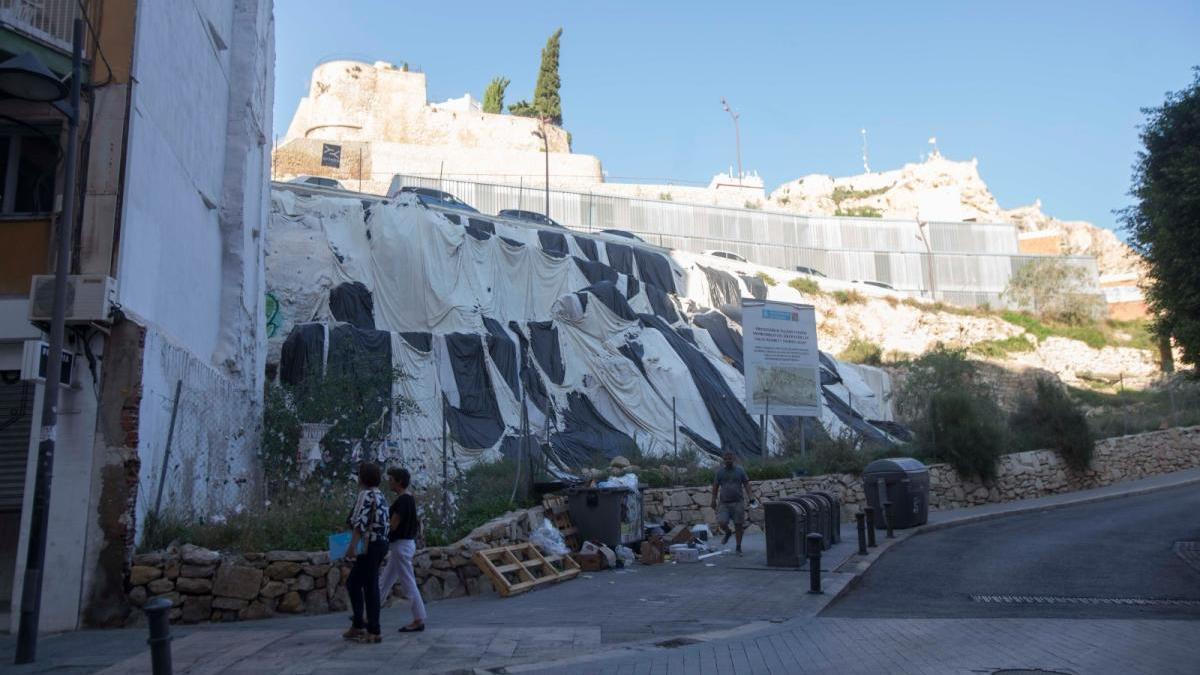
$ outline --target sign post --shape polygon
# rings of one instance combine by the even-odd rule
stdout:
[[[821,409],[820,366],[814,306],[743,298],[742,305],[746,408],[749,413],[764,415],[764,446],[766,437],[765,426],[769,421],[767,414],[808,417],[819,417]]]

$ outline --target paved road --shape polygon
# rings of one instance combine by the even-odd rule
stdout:
[[[1018,617],[1200,619],[1200,569],[1193,569],[1172,549],[1176,541],[1200,541],[1200,487],[1188,486],[1144,495],[998,519],[919,535],[906,541],[875,563],[848,594],[825,610],[823,617],[977,617],[981,618]],[[1049,597],[1191,600],[1192,604],[1109,604],[1103,601],[1044,604]],[[1013,604],[973,601],[971,595],[1037,597]]]

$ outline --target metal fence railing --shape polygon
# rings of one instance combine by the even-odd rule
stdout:
[[[81,3],[77,0],[0,0],[0,21],[52,45],[69,51],[71,49],[73,20],[81,16],[80,5],[89,6],[90,2]]]
[[[732,251],[757,264],[788,269],[801,265],[816,269],[834,279],[885,282],[902,291],[965,305],[1001,305],[1001,295],[1014,271],[1030,261],[1045,257],[1018,253],[1016,226],[1002,223],[934,222],[922,225],[915,221],[889,219],[805,216],[752,209],[736,209],[627,198],[550,189],[550,217],[570,228],[585,231],[620,229],[637,235],[650,244],[692,252],[713,249]],[[545,210],[545,189],[457,180],[397,175],[392,186],[428,187],[447,191],[483,212],[495,214],[503,209]],[[1093,257],[1067,256],[1068,263],[1086,268],[1092,289],[1098,291],[1098,271]]]

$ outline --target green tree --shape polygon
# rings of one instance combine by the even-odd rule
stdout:
[[[506,89],[510,82],[509,78],[496,77],[489,84],[484,92],[482,108],[484,113],[501,114],[504,108],[504,97]]]
[[[1087,271],[1083,268],[1072,265],[1060,258],[1046,258],[1029,262],[1023,265],[1012,275],[1003,295],[1023,309],[1049,320],[1075,325],[1089,324],[1101,318],[1104,308],[1102,298],[1089,288]]]
[[[542,58],[532,103],[523,100],[509,106],[509,112],[517,116],[536,117],[543,117],[556,126],[561,126],[563,121],[561,108],[559,66],[559,51],[562,31],[560,27],[548,40],[542,52]]]
[[[1120,213],[1130,235],[1130,241],[1149,265],[1148,304],[1157,315],[1156,330],[1160,335],[1173,337],[1182,351],[1182,361],[1193,366],[1200,364],[1200,234],[1197,225],[1200,221],[1200,67],[1196,67],[1191,85],[1182,91],[1168,93],[1162,107],[1142,109],[1148,120],[1141,130],[1142,149],[1135,164],[1131,194],[1138,202]]]

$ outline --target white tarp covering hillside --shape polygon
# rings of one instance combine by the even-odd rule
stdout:
[[[277,190],[273,193],[271,226],[267,234],[267,286],[281,308],[269,353],[286,382],[320,372],[346,349],[330,349],[342,343],[380,355],[406,374],[394,388],[416,408],[394,417],[384,452],[422,470],[441,470],[443,425],[450,430],[452,460],[458,467],[514,450],[525,427],[563,468],[586,461],[591,453],[615,454],[634,444],[650,456],[671,454],[676,439],[710,453],[729,449],[745,456],[762,453],[759,421],[744,411],[738,298],[768,292],[750,267],[715,269],[694,256],[678,255],[631,240],[516,224],[481,215],[432,210],[408,198],[379,203]],[[823,407],[819,426],[834,436],[850,430],[882,443],[895,440],[872,421],[890,421],[887,374],[877,369],[840,363],[822,354]],[[797,420],[774,418],[768,443],[774,449]]]

